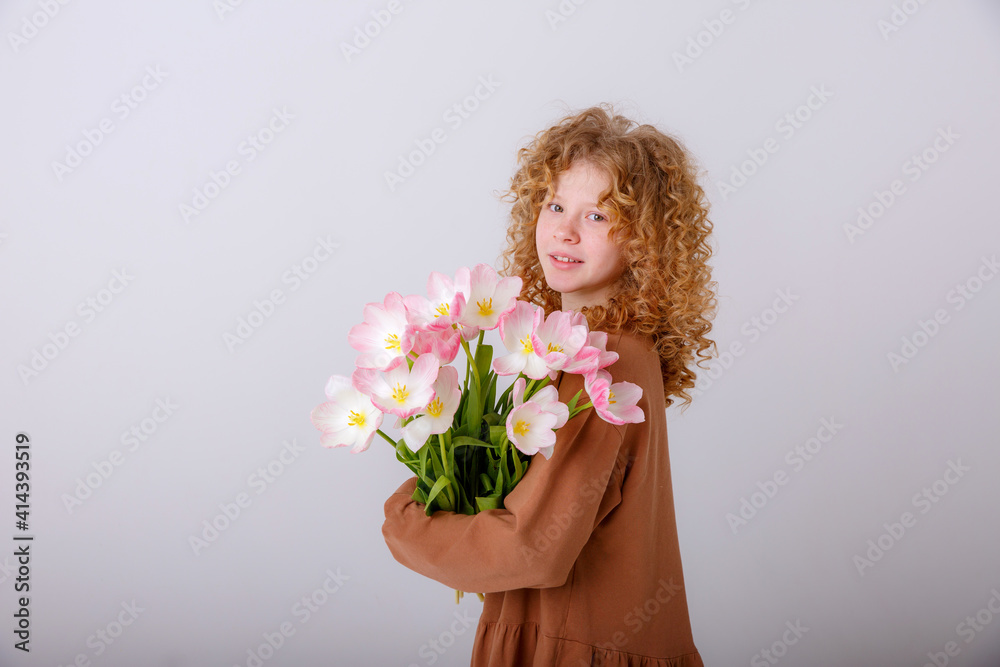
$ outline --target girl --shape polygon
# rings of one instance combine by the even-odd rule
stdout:
[[[471,667],[529,666],[703,667],[692,637],[673,506],[665,412],[675,395],[690,404],[695,375],[688,367],[697,355],[706,360],[715,301],[709,266],[711,221],[693,161],[679,141],[648,125],[638,125],[602,104],[565,118],[518,152],[519,167],[504,198],[513,202],[502,274],[523,278],[522,298],[551,311],[572,309],[585,315],[591,329],[608,332],[607,349],[617,352],[620,358],[607,369],[615,380],[640,385],[645,422],[615,426],[588,410],[559,428],[552,458],[534,456],[524,477],[505,500],[505,508],[468,515],[444,512],[426,516],[422,505],[411,499],[417,478],[408,479],[386,502],[383,535],[394,558],[411,569],[455,589],[486,593],[474,642]],[[568,402],[583,386],[583,375],[558,373],[559,401]]]

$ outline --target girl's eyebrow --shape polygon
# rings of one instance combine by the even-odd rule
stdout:
[[[589,202],[585,204],[585,208],[594,208],[592,209],[602,210],[596,202]],[[549,200],[551,202],[558,200],[560,198],[558,191],[554,191],[551,196]]]

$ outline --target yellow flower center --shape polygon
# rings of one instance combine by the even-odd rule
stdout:
[[[609,390],[609,396],[608,394],[609,404],[614,404],[616,403],[615,398],[615,393]]]
[[[493,312],[492,302],[492,298],[487,298],[476,302],[479,308],[479,315],[485,317],[491,315]]]
[[[523,352],[526,354],[530,354],[534,352],[533,344],[532,344],[530,335],[519,340],[523,347]]]
[[[438,417],[442,414],[444,407],[443,403],[441,401],[439,397],[435,397],[433,401],[427,406],[426,411],[427,414],[434,417]]]
[[[564,348],[562,346],[555,343],[548,343],[547,349],[549,353],[554,352],[560,352],[560,353],[564,352]]]
[[[440,303],[435,310],[435,317],[444,316],[449,314],[450,310],[450,304],[446,303]]]
[[[348,422],[350,426],[363,427],[366,421],[364,413],[360,413],[353,411],[350,411],[349,422]]]
[[[392,398],[397,402],[401,404],[405,402],[409,394],[404,383],[403,385],[398,385],[393,389]]]
[[[401,346],[399,338],[397,334],[388,334],[385,339],[385,349],[390,350],[396,349],[401,352]]]
[[[523,420],[519,420],[515,423],[513,431],[519,436],[524,436],[528,434],[530,430],[530,425],[527,421]]]

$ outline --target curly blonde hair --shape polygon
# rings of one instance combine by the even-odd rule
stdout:
[[[672,395],[682,399],[685,410],[692,400],[686,390],[694,387],[696,374],[689,366],[697,353],[696,367],[712,356],[707,349],[717,350],[714,341],[707,338],[717,308],[709,260],[713,252],[707,241],[713,226],[708,217],[709,203],[697,180],[697,165],[679,140],[647,124],[640,124],[616,113],[610,105],[602,104],[565,117],[558,124],[541,132],[517,152],[518,168],[501,199],[513,203],[500,275],[522,277],[523,285],[520,298],[543,307],[546,315],[561,309],[561,294],[547,286],[536,248],[535,227],[543,204],[554,191],[555,180],[577,160],[588,161],[608,174],[612,186],[599,197],[598,206],[610,214],[609,237],[617,240],[626,269],[609,291],[606,304],[581,307],[591,329],[610,332],[627,331],[650,336],[659,355],[666,407],[673,403]]]

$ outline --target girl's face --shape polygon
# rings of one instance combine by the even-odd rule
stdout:
[[[555,191],[543,204],[536,226],[536,248],[548,287],[562,294],[562,310],[578,310],[584,306],[605,303],[608,289],[622,274],[624,265],[617,242],[607,237],[611,222],[608,214],[597,207],[596,202],[600,194],[611,185],[607,174],[590,162],[577,160],[555,180]]]

